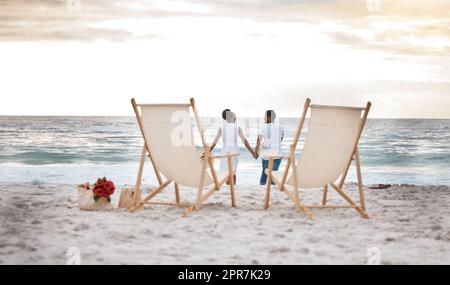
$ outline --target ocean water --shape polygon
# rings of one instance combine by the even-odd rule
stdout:
[[[36,183],[66,183],[73,184],[94,180],[98,177],[106,176],[121,185],[134,183],[143,142],[134,118],[130,117],[12,117],[2,116],[0,120],[0,182],[17,183],[29,182]],[[367,124],[360,143],[363,179],[365,184],[386,183],[428,185],[450,185],[450,120],[394,119],[370,119]],[[238,169],[238,184],[257,184],[261,170],[261,160],[254,160],[243,147]],[[238,121],[252,145],[255,144],[257,130],[262,122],[256,118],[245,118]],[[284,142],[286,151],[295,133],[298,119],[290,118],[281,118],[280,123],[284,126],[286,138]],[[204,118],[203,123],[207,140],[211,142],[222,120],[211,118]],[[144,183],[155,183],[149,166],[144,179]],[[348,181],[356,181],[356,176],[351,169]]]

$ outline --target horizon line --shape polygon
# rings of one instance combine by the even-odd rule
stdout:
[[[90,118],[106,118],[110,117],[121,118],[134,118],[134,115],[0,115],[0,119],[2,117],[39,117],[43,118],[48,117],[69,117]],[[431,117],[370,117],[367,119],[388,119],[395,120],[399,119],[416,120],[450,120],[450,117],[435,117],[437,118]],[[278,116],[278,118],[289,119],[296,119],[301,117],[282,116]],[[251,117],[241,116],[240,119],[250,119],[259,118],[260,116]],[[199,116],[205,118],[220,118],[220,116]],[[309,119],[309,116],[305,117]]]

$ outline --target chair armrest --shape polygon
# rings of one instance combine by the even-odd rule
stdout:
[[[285,159],[289,160],[290,158],[290,156],[288,155],[268,155],[270,156],[266,156],[267,160],[274,159]]]
[[[238,156],[241,154],[239,153],[229,153],[227,154],[211,155],[210,154],[210,158],[218,158],[233,157]]]

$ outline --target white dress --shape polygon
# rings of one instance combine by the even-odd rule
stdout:
[[[239,148],[237,144],[238,136],[238,127],[236,123],[232,123],[224,122],[222,129],[222,142],[223,140],[222,154],[235,153],[239,152]],[[228,172],[228,162],[226,157],[221,159],[220,172]],[[232,158],[233,170],[236,171],[238,163],[239,158],[240,157],[236,156]]]

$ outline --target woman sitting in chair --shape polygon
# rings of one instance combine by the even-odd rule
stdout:
[[[255,152],[248,142],[241,128],[236,123],[236,117],[235,113],[231,112],[229,108],[222,111],[223,126],[218,129],[216,136],[211,146],[211,153],[222,136],[223,147],[222,145],[222,154],[233,153],[239,153],[239,148],[237,142],[239,136],[246,147],[251,154],[255,157]],[[228,162],[226,158],[222,158],[221,161],[220,172],[228,172]],[[237,168],[239,158],[240,157],[236,156],[232,158],[233,166],[232,164],[233,170],[235,173]],[[236,184],[236,175],[234,175],[233,180],[234,184]],[[231,184],[231,182],[227,180],[227,185]]]

